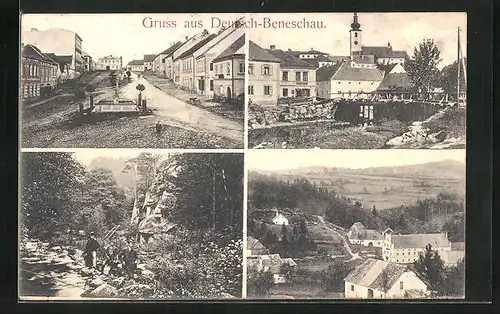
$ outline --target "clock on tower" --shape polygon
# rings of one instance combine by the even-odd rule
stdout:
[[[351,23],[350,36],[350,51],[351,59],[353,59],[357,56],[360,56],[361,54],[362,47],[361,42],[361,35],[362,31],[361,31],[357,13],[354,13],[353,19],[353,23]]]

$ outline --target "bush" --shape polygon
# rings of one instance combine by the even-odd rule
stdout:
[[[249,269],[247,278],[247,288],[250,296],[264,296],[268,294],[270,289],[274,286],[273,276],[272,273],[268,272],[257,271],[253,269]]]
[[[82,88],[79,88],[75,90],[74,94],[77,99],[85,99],[86,97],[85,89],[84,91]]]

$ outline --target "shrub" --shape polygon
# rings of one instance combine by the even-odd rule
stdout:
[[[75,90],[74,94],[77,99],[85,99],[86,95],[85,90],[84,90],[80,88],[79,88]]]
[[[249,269],[247,278],[247,284],[249,295],[256,296],[264,296],[268,294],[270,289],[274,286],[273,277],[272,273],[268,272],[257,271],[253,269]]]

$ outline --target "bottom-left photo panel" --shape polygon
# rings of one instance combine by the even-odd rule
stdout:
[[[186,153],[158,150],[79,149],[69,152],[22,152],[20,165],[19,222],[19,297],[21,301],[38,300],[129,299],[229,299],[242,297],[244,155],[237,153]]]

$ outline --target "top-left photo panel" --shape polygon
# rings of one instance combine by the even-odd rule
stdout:
[[[244,149],[245,36],[244,14],[235,14],[22,14],[20,29],[20,135],[22,148],[154,148],[177,149]]]

